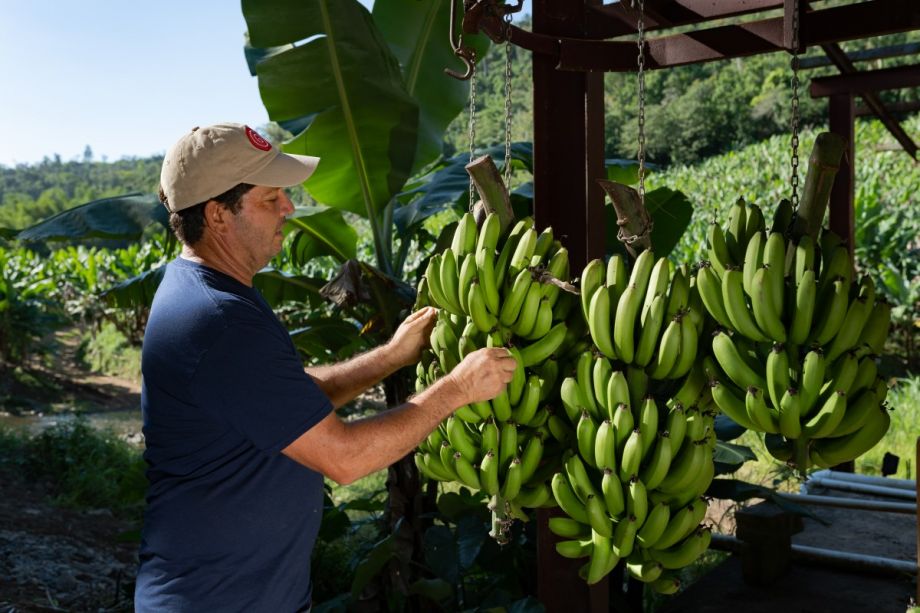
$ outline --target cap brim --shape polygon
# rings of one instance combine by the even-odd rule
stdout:
[[[320,161],[319,157],[279,153],[269,164],[246,177],[244,182],[249,184],[276,187],[289,187],[301,184],[312,175]]]

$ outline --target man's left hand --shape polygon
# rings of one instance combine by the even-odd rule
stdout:
[[[417,364],[421,357],[422,351],[429,345],[431,333],[437,318],[437,310],[433,307],[425,307],[408,316],[400,325],[386,346],[396,364],[400,367]]]

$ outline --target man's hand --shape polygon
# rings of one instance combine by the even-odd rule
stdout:
[[[414,365],[420,360],[422,351],[429,345],[431,333],[437,318],[437,310],[433,307],[425,307],[409,315],[400,325],[386,346],[388,352],[398,367]]]
[[[467,355],[463,360],[447,377],[457,389],[464,402],[460,405],[489,400],[499,395],[511,380],[514,372],[517,367],[517,362],[507,349],[498,347],[480,349]]]

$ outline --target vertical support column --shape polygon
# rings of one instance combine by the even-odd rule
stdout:
[[[829,96],[829,123],[830,131],[846,139],[847,146],[832,188],[829,207],[829,228],[846,240],[852,257],[854,246],[854,205],[855,183],[855,153],[854,132],[855,110],[853,94],[841,94]]]
[[[917,563],[918,567],[917,580],[917,586],[916,601],[920,604],[920,512],[916,513],[917,529]],[[916,443],[915,467],[920,466],[920,437],[918,437]],[[920,501],[920,476],[915,476],[917,495],[917,500]]]
[[[553,226],[555,236],[563,240],[569,250],[572,271],[579,271],[590,259],[604,255],[603,191],[594,181],[604,177],[603,74],[557,71],[553,60],[535,53],[533,57],[534,179],[534,214],[537,227]],[[586,560],[570,560],[558,555],[554,545],[557,539],[548,529],[548,519],[556,510],[539,509],[537,513],[537,554],[538,596],[548,613],[568,613],[575,611],[598,613],[610,611],[609,583],[606,579],[589,588],[577,573]],[[533,32],[580,38],[585,32],[585,4],[600,4],[602,0],[533,0]]]

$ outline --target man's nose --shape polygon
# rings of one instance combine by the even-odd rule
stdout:
[[[280,198],[281,210],[282,215],[287,216],[294,212],[294,206],[292,202],[288,196],[285,190],[281,190],[280,194]]]

